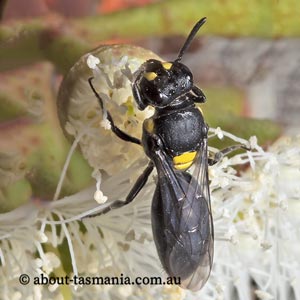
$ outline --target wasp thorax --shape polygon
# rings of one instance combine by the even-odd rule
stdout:
[[[140,109],[142,110],[149,105],[159,108],[168,106],[177,98],[190,91],[193,85],[193,80],[191,71],[183,64],[177,61],[171,62],[163,62],[154,59],[150,59],[145,62],[138,70],[135,74],[135,78],[133,82],[133,93],[136,101]]]

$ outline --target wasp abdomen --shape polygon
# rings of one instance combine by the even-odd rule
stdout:
[[[198,184],[189,173],[176,171],[176,176],[178,181],[185,193],[186,197],[180,201],[173,194],[172,186],[163,177],[159,177],[159,181],[153,198],[152,211],[152,224],[154,239],[162,265],[167,272],[169,276],[180,277],[181,282],[188,281],[205,258],[208,250],[211,233],[209,209],[205,200],[201,195]]]

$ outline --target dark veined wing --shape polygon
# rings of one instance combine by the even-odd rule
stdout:
[[[197,268],[195,270],[190,276],[181,282],[182,287],[195,291],[200,290],[204,285],[209,277],[212,268],[214,247],[214,240],[213,221],[211,212],[210,193],[209,189],[208,166],[207,139],[204,139],[202,142],[193,166],[192,177],[195,180],[191,180],[188,189],[186,197],[195,201],[200,201],[200,224],[197,229],[201,236],[202,241],[199,245],[200,249],[200,257]],[[185,222],[189,222],[188,218]],[[194,207],[192,204],[190,208]]]
[[[155,158],[155,162],[158,172],[158,184],[153,198],[152,209],[152,226],[154,239],[162,265],[167,272],[169,276],[180,277],[181,281],[181,287],[195,291],[200,289],[204,285],[208,278],[211,270],[213,257],[213,227],[211,211],[209,188],[207,162],[207,141],[205,138],[202,142],[195,160],[192,174],[185,171],[174,170],[170,163],[166,157],[164,151],[159,152]]]

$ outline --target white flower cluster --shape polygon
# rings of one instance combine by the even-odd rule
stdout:
[[[213,271],[205,290],[209,296],[202,299],[235,299],[252,300],[254,292],[258,299],[300,299],[300,266],[300,237],[299,233],[300,191],[299,181],[300,177],[300,137],[288,138],[284,137],[277,141],[266,153],[258,147],[254,148],[258,151],[239,154],[232,157],[223,159],[221,163],[211,168],[211,181],[212,203],[216,238],[215,253],[215,261]],[[250,168],[236,172],[233,166],[249,164]],[[231,137],[238,142],[243,142],[239,139]],[[254,147],[253,141],[249,140]]]
[[[131,81],[132,75],[143,62],[148,58],[154,55],[153,53],[137,47],[122,45],[116,45],[112,46],[103,46],[84,56],[73,66],[62,84],[61,89],[62,93],[59,94],[58,101],[61,105],[59,112],[63,129],[72,139],[76,139],[84,156],[87,160],[90,166],[96,170],[101,169],[110,175],[119,171],[120,166],[127,167],[133,162],[144,156],[141,146],[137,148],[133,145],[120,143],[118,138],[110,131],[111,125],[107,117],[107,109],[109,110],[118,126],[122,130],[127,132],[133,136],[140,137],[142,122],[152,110],[148,108],[141,112],[137,109],[132,96]],[[88,83],[89,77],[93,77],[92,85],[103,100],[104,109],[102,111],[96,97]],[[119,163],[114,163],[117,159]],[[108,159],[103,160],[104,156]]]
[[[95,295],[109,299],[174,299],[175,295],[179,299],[205,299],[234,299],[251,300],[253,293],[260,299],[300,299],[300,270],[299,266],[300,240],[299,230],[300,192],[299,188],[300,172],[300,138],[281,138],[266,153],[251,139],[250,143],[253,150],[232,156],[231,158],[225,157],[218,163],[210,168],[210,187],[216,239],[214,265],[210,278],[203,290],[198,293],[184,291],[177,287],[93,286],[70,286],[66,287],[75,299],[92,299]],[[140,276],[165,276],[159,263],[152,238],[150,219],[150,206],[155,183],[152,178],[133,203],[104,215],[81,221],[82,216],[98,210],[108,204],[103,204],[94,209],[95,203],[93,199],[94,187],[51,203],[47,207],[32,203],[0,216],[0,228],[1,242],[0,255],[1,265],[0,274],[2,299],[62,299],[66,292],[58,284],[46,287],[31,284],[22,287],[18,280],[20,274],[26,273],[33,277],[42,274],[56,276],[66,274],[64,267],[66,256],[70,262],[71,274],[86,276],[117,276],[122,273],[133,278]],[[123,198],[132,185],[131,174],[138,176],[145,162],[139,161],[115,175],[101,181],[101,189],[110,201]],[[249,144],[249,142],[222,131],[222,136],[232,138],[234,142]],[[211,130],[212,135],[220,135],[220,129]]]

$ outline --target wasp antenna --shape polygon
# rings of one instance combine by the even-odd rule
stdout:
[[[186,50],[189,46],[202,25],[206,22],[207,18],[205,17],[201,19],[195,24],[195,25],[191,31],[185,42],[180,51],[176,60],[176,61],[180,61],[182,58],[182,57]]]

